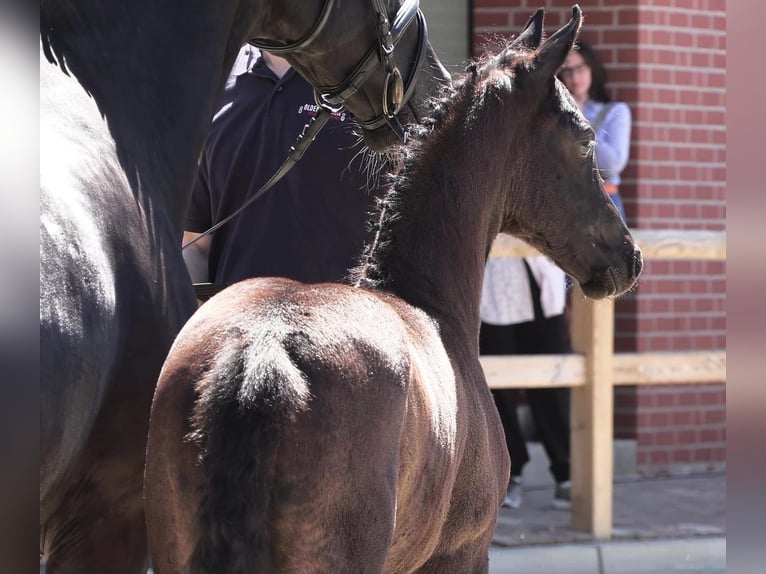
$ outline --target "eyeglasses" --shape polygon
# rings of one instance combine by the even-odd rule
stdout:
[[[588,68],[587,64],[583,63],[570,67],[563,67],[559,69],[559,76],[561,77],[566,76],[570,76],[581,73],[584,69]]]

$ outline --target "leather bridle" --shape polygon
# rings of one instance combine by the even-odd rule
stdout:
[[[336,113],[344,107],[346,100],[359,90],[372,75],[379,65],[383,64],[386,74],[382,97],[382,115],[364,122],[356,117],[357,122],[366,130],[376,129],[387,123],[402,140],[406,140],[406,133],[397,116],[414,91],[417,75],[423,61],[427,46],[427,29],[425,19],[419,8],[419,0],[404,0],[391,24],[389,19],[386,0],[370,0],[376,21],[377,44],[371,46],[346,79],[334,86],[315,88],[315,98],[318,105]],[[302,38],[293,42],[279,42],[263,39],[252,39],[247,42],[258,48],[279,55],[300,51],[308,48],[323,30],[336,4],[336,0],[325,0],[322,11],[314,24]],[[394,58],[395,49],[407,28],[415,19],[418,23],[418,43],[414,63],[405,82]]]

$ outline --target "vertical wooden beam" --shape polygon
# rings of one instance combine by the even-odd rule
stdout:
[[[585,386],[571,389],[571,471],[572,493],[571,523],[574,528],[590,532],[597,539],[610,539],[612,522],[613,454],[613,366],[614,302],[610,300],[594,301],[586,299],[578,287],[574,287],[571,300],[571,333],[573,350],[585,356]]]

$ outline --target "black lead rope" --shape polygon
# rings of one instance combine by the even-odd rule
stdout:
[[[215,231],[235,217],[277,183],[300,159],[329,119],[332,112],[324,107],[320,107],[316,115],[305,125],[295,144],[290,148],[290,152],[280,167],[265,184],[246,201],[241,207],[207,230],[197,235],[182,245],[182,250],[186,248],[205,236]]]

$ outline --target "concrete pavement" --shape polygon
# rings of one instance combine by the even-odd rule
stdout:
[[[516,509],[501,509],[490,555],[490,574],[658,574],[687,573],[722,574],[726,572],[726,476],[722,472],[708,475],[652,479],[624,476],[615,479],[613,494],[613,532],[611,541],[594,541],[589,534],[570,528],[570,513],[552,508],[553,485],[541,485],[525,488],[522,508]]]

